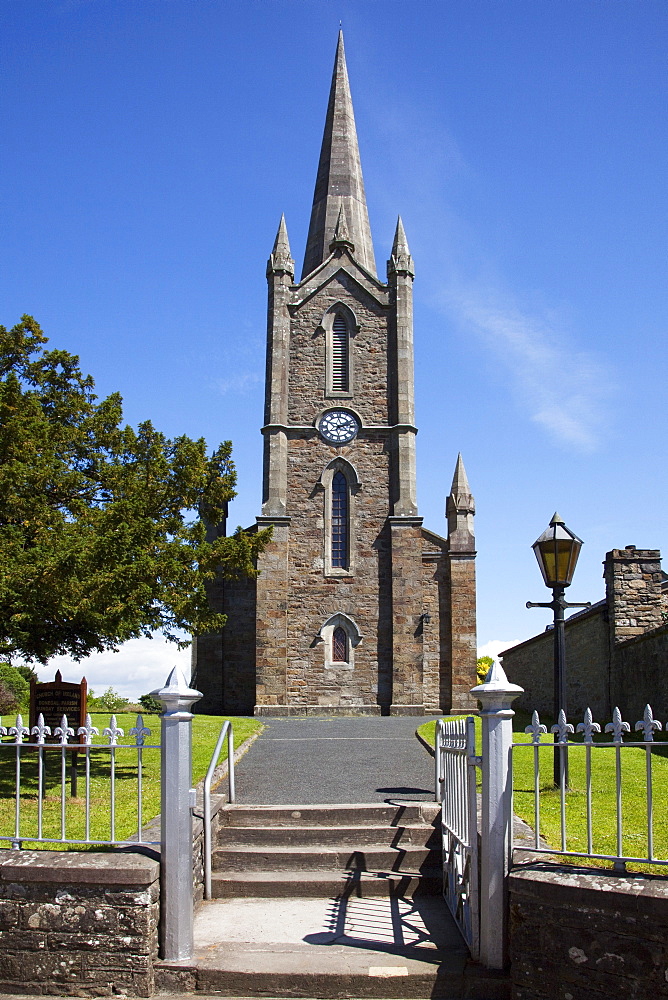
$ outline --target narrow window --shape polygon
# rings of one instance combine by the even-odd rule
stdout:
[[[331,559],[332,567],[348,568],[348,486],[346,478],[342,472],[338,471],[332,478],[332,502]]]
[[[349,392],[349,360],[348,356],[349,346],[348,328],[345,319],[339,312],[334,319],[332,331],[332,357],[331,376],[332,392]]]
[[[337,626],[334,630],[332,638],[332,659],[336,662],[348,662],[348,649],[347,651],[348,638],[346,632],[341,626]]]

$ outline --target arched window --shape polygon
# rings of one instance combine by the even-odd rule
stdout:
[[[348,569],[349,536],[348,525],[349,521],[348,514],[348,484],[345,476],[341,471],[337,471],[332,479],[331,490],[331,563],[332,567]]]
[[[332,660],[336,662],[348,662],[348,637],[345,630],[341,626],[337,626],[333,631],[332,640]]]
[[[331,391],[336,392],[349,392],[349,337],[347,324],[341,313],[337,313],[334,319],[332,330],[331,349]]]

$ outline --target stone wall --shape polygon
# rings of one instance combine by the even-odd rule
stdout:
[[[154,964],[158,958],[159,862],[138,853],[110,852],[0,851],[0,992],[7,994],[39,994],[87,996],[108,996],[121,993],[143,997],[152,995],[154,988]]]
[[[511,872],[509,882],[511,971],[514,1000],[646,1000],[650,998],[668,998],[668,881],[662,877],[604,874],[592,869],[532,864]]]
[[[606,583],[606,596],[611,633],[610,641],[614,645],[635,637],[661,625],[665,608],[662,586],[661,558],[659,550],[639,549],[629,544],[625,549],[614,549],[607,553],[604,564],[604,576]]]
[[[567,619],[565,626],[566,653],[567,703],[569,719],[582,717],[588,706],[596,719],[610,718],[612,709],[609,703],[609,650],[607,617],[605,606],[602,602],[588,611]],[[510,681],[524,688],[524,693],[514,703],[513,707],[529,712],[536,710],[540,713],[551,716],[553,711],[554,633],[551,629],[518,645],[502,655],[503,667]]]
[[[645,634],[617,645],[614,650],[613,665],[611,676],[611,692],[613,705],[619,705],[624,719],[634,722],[642,718],[645,704],[650,702],[656,718],[666,724],[668,720],[668,625],[664,625]]]

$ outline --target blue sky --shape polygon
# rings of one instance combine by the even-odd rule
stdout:
[[[602,598],[601,562],[607,549],[631,544],[666,549],[666,234],[668,4],[663,0],[280,0],[6,0],[0,7],[2,59],[2,226],[0,230],[0,322],[11,326],[25,311],[35,315],[53,344],[79,354],[102,394],[120,390],[129,422],[149,418],[166,433],[232,440],[240,479],[231,523],[251,524],[259,512],[266,292],[264,271],[281,213],[285,211],[293,254],[301,264],[339,20],[343,25],[376,256],[381,274],[401,212],[415,262],[415,327],[419,505],[427,527],[444,534],[444,506],[458,450],[462,451],[477,504],[479,644],[511,643],[544,628],[550,612],[524,609],[525,601],[548,599],[530,547],[556,509],[585,541],[570,599]],[[82,666],[96,689],[109,683],[136,695],[161,680],[176,656],[154,642]]]

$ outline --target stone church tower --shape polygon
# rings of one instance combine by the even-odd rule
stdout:
[[[284,218],[267,265],[268,315],[262,513],[256,525],[273,527],[273,539],[259,559],[256,581],[222,581],[212,589],[211,600],[229,616],[223,636],[201,636],[194,642],[194,682],[205,694],[198,711],[269,715],[325,713],[421,714],[469,708],[476,670],[474,503],[460,455],[447,504],[448,539],[423,528],[416,497],[412,302],[413,264],[402,223],[399,218],[384,283],[377,276],[343,44],[339,36],[303,268],[297,282]]]

